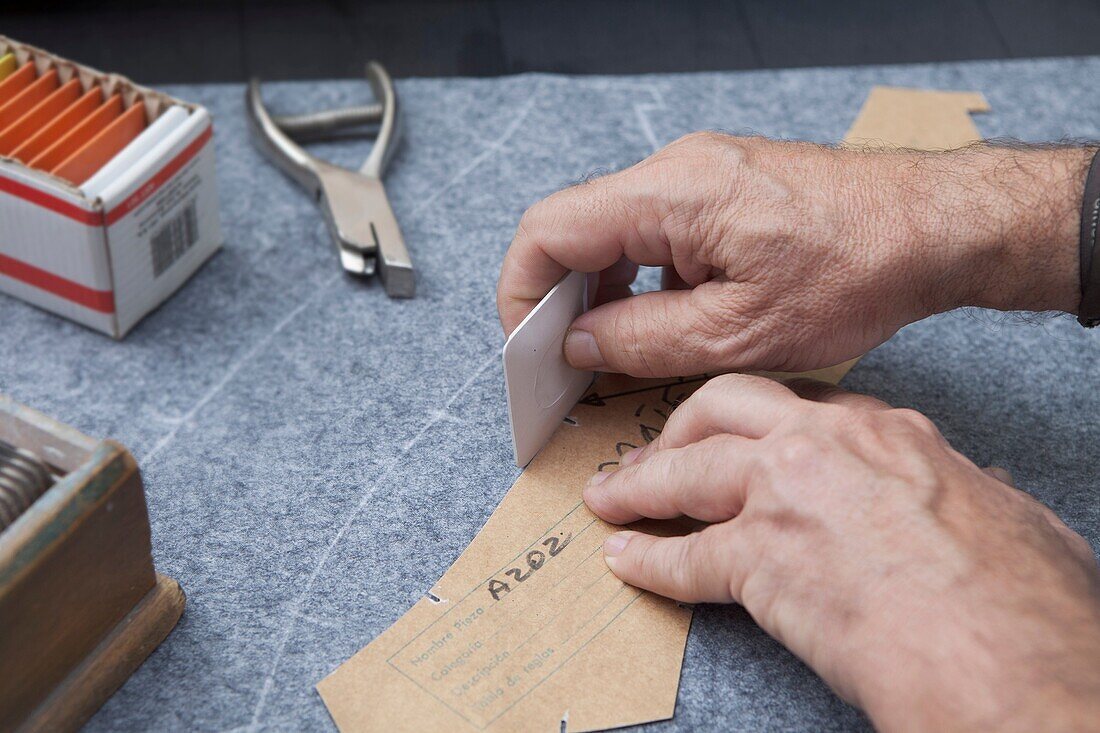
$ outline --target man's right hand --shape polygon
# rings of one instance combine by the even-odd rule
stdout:
[[[631,168],[552,195],[526,211],[505,260],[498,288],[498,309],[508,334],[567,271],[600,272],[596,307],[576,320],[565,342],[565,356],[575,367],[645,376],[666,376],[738,369],[798,371],[830,366],[868,351],[907,324],[932,314],[968,304],[1008,309],[1075,311],[1079,300],[1077,242],[1082,186],[1091,151],[1083,149],[1027,149],[980,146],[944,153],[861,151],[708,133],[689,135]],[[669,290],[629,297],[638,265],[664,266]]]

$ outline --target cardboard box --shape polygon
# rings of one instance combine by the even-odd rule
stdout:
[[[40,72],[56,68],[62,84],[76,78],[85,91],[99,85],[106,99],[120,93],[126,108],[143,104],[150,124],[174,106],[188,109],[187,119],[93,199],[76,186],[54,175],[30,168],[12,157],[0,157],[0,291],[119,339],[180,287],[222,244],[216,185],[212,121],[206,109],[138,85],[118,75],[105,74],[0,35],[0,57],[13,52],[19,64],[34,63]]]

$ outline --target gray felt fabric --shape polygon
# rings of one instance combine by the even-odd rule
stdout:
[[[214,115],[226,247],[178,293],[120,343],[1,296],[0,389],[94,436],[117,438],[136,454],[145,475],[158,569],[180,580],[189,598],[180,626],[91,722],[89,730],[328,730],[333,726],[312,685],[395,621],[460,554],[513,481],[493,285],[519,215],[533,201],[596,170],[622,168],[690,130],[713,128],[823,141],[841,139],[873,83],[984,91],[994,111],[976,119],[983,134],[1036,140],[1100,136],[1100,58],[891,67],[605,78],[528,75],[488,80],[404,80],[398,85],[407,113],[406,139],[386,183],[420,275],[416,300],[391,302],[379,287],[342,276],[318,212],[306,196],[264,162],[247,142],[240,86],[175,87],[168,91],[208,106]],[[1033,324],[983,314],[951,313],[911,326],[862,360],[845,384],[927,412],[960,449],[980,464],[1000,464],[1094,544],[1100,546],[1100,467],[1095,446],[1100,405],[1100,337],[1063,318]],[[652,729],[841,730],[864,728],[867,722],[736,608],[701,607],[690,634],[675,719]],[[366,83],[344,81],[270,85],[268,101],[276,110],[299,111],[366,100]],[[367,149],[352,143],[323,149],[340,163],[358,165]]]

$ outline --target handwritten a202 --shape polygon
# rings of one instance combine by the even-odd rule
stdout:
[[[512,590],[513,586],[526,581],[535,572],[542,568],[549,559],[554,557],[564,550],[573,537],[571,532],[563,538],[553,536],[545,538],[540,544],[546,548],[546,553],[539,549],[533,549],[524,554],[522,565],[504,570],[503,576],[513,579],[513,583],[495,578],[491,579],[487,585],[487,589],[492,598],[497,601]]]

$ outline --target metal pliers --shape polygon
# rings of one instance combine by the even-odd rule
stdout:
[[[415,294],[413,266],[397,221],[386,195],[381,179],[396,147],[400,132],[400,110],[392,81],[382,64],[372,61],[366,65],[366,76],[378,103],[357,108],[327,111],[292,117],[271,116],[264,105],[258,79],[251,80],[246,95],[246,105],[253,141],[273,163],[314,196],[321,208],[344,269],[353,275],[368,276],[378,272],[389,297],[408,298]],[[371,153],[357,173],[311,156],[291,138],[317,138],[350,127],[378,123],[378,131]]]

